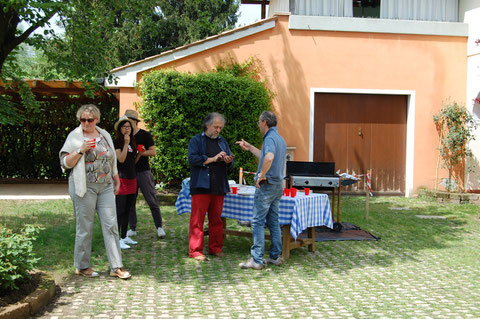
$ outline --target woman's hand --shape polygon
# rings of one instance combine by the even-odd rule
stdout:
[[[117,175],[113,176],[114,184],[114,195],[118,195],[120,187],[120,181],[118,173]]]
[[[127,146],[130,142],[130,133],[126,133],[125,135],[124,133],[124,142]]]

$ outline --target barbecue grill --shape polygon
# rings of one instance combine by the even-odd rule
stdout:
[[[341,188],[341,178],[335,174],[335,162],[313,162],[291,161],[286,161],[286,179],[290,187],[301,188],[307,187],[313,190],[332,190],[332,220],[334,220],[335,202],[335,198],[336,188],[338,191],[337,214],[336,222],[340,223],[340,210]]]

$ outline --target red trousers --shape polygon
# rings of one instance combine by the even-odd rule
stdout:
[[[217,254],[222,252],[223,244],[223,223],[221,219],[221,215],[223,207],[224,195],[202,194],[195,195],[192,195],[191,206],[191,211],[189,231],[189,257],[195,257],[204,254],[203,250],[204,246],[204,233],[203,228],[206,214],[208,211],[209,247],[208,252],[211,254]]]

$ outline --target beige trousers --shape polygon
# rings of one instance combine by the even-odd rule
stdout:
[[[113,183],[107,184],[87,183],[87,190],[83,198],[75,194],[75,186],[72,178],[69,178],[69,193],[73,202],[76,221],[76,232],[74,254],[74,266],[80,270],[90,267],[90,263],[93,231],[95,210],[97,211],[101,225],[107,257],[112,271],[123,266],[121,252],[119,242],[119,235],[116,214],[115,197],[113,191]]]

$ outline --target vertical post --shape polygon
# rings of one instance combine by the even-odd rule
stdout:
[[[365,182],[364,183],[364,187],[366,191],[366,220],[368,220],[369,216],[369,203],[370,193],[368,185],[369,176],[370,172],[370,170],[367,170],[367,173],[365,177],[364,178]]]

